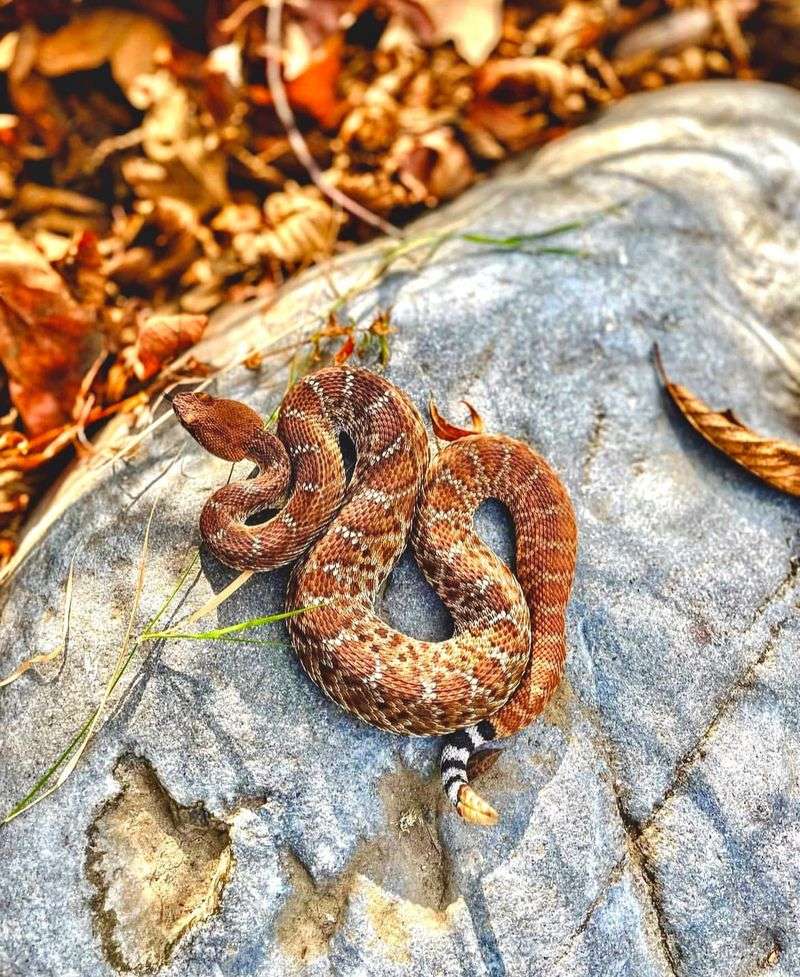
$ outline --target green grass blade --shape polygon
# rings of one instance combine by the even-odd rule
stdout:
[[[585,259],[592,256],[591,252],[581,249],[575,249],[563,247],[550,246],[533,249],[520,249],[524,254],[541,255],[551,255],[573,257]]]
[[[278,622],[307,612],[323,605],[317,604],[239,622],[222,628],[214,629],[203,632],[184,632],[176,631],[146,632],[141,636],[141,640],[177,639],[204,640],[214,640],[249,629]]]
[[[66,748],[36,782],[31,789],[0,821],[0,825],[8,823],[56,789],[55,785],[45,792],[41,793],[56,772],[69,758],[79,743],[94,719],[99,709],[94,711],[73,738]]]
[[[236,643],[248,645],[261,645],[273,647],[279,647],[284,645],[285,641],[279,638],[271,639],[251,637],[247,637],[223,636],[215,638],[207,638],[202,635],[194,633],[189,633],[169,632],[164,635],[174,640],[202,640],[217,641],[229,643]],[[154,636],[152,640],[157,640]]]
[[[139,608],[143,586],[150,531],[157,500],[153,504],[146,524],[133,601],[125,632],[115,666],[99,704],[75,735],[66,748],[38,780],[27,794],[4,816],[0,824],[6,824],[35,805],[58,789],[65,781],[77,764],[94,732],[110,697],[128,666],[138,646],[138,640],[129,648],[135,618]],[[56,782],[48,787],[49,783],[60,769]]]

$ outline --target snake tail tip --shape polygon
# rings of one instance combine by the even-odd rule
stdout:
[[[472,789],[468,784],[463,784],[459,791],[456,810],[460,817],[469,823],[481,826],[492,826],[498,823],[499,817],[498,812]]]

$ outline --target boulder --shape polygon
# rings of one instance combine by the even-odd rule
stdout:
[[[103,977],[127,970],[183,977],[406,977],[716,977],[800,973],[800,785],[798,505],[727,461],[689,429],[661,390],[650,356],[657,341],[672,377],[768,434],[797,437],[789,385],[800,377],[793,348],[800,313],[800,94],[777,86],[738,82],[689,85],[628,99],[592,125],[514,164],[406,231],[417,244],[450,233],[433,256],[421,246],[388,260],[385,241],[355,251],[297,282],[268,313],[248,308],[225,312],[197,356],[224,366],[211,389],[271,414],[286,386],[286,349],[335,305],[362,323],[389,307],[394,329],[388,373],[422,408],[431,396],[448,417],[462,420],[461,397],[475,404],[489,429],[528,440],[550,460],[572,492],[580,533],[578,571],[569,616],[569,660],[564,683],[541,719],[511,742],[480,788],[503,815],[496,829],[480,830],[461,823],[443,802],[436,779],[437,742],[376,732],[338,710],[305,678],[279,625],[256,632],[273,643],[165,640],[140,644],[84,757],[59,791],[0,829],[0,973],[5,977]],[[61,642],[67,576],[74,557],[74,579],[65,658],[33,669],[0,692],[0,809],[9,810],[66,745],[98,704],[124,638],[148,516],[153,520],[135,635],[168,596],[199,542],[197,519],[203,500],[231,471],[189,441],[164,404],[153,428],[131,435],[125,455],[102,453],[63,486],[31,531],[3,591],[0,674]],[[410,634],[435,639],[448,635],[448,617],[407,555],[390,579],[382,605],[388,621]],[[255,576],[192,630],[220,627],[281,610],[286,573]],[[174,624],[227,585],[234,575],[204,553],[160,625]],[[479,531],[507,558],[513,552],[507,517],[489,503],[478,514]],[[465,232],[504,240],[574,223],[559,234],[492,245],[457,237]],[[254,346],[264,351],[259,372],[237,365]]]

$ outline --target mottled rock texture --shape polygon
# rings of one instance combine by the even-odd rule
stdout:
[[[530,233],[620,204],[586,227],[546,242],[577,253],[536,254],[451,241],[417,272],[400,266],[353,300],[349,312],[362,319],[391,304],[396,331],[389,373],[422,406],[430,395],[457,420],[462,396],[478,406],[488,428],[529,440],[551,460],[573,493],[581,535],[578,573],[569,618],[570,659],[564,684],[539,723],[514,740],[481,786],[504,816],[496,829],[464,827],[443,805],[435,782],[436,743],[400,739],[368,729],[337,710],[303,677],[278,626],[275,645],[172,641],[150,644],[134,658],[135,679],[62,790],[0,831],[0,973],[5,977],[102,977],[122,967],[157,967],[165,977],[281,977],[285,975],[457,977],[739,977],[800,974],[800,656],[798,652],[798,507],[723,459],[686,427],[661,392],[648,355],[657,340],[672,376],[767,433],[798,438],[786,381],[797,365],[785,344],[800,328],[800,95],[768,85],[708,83],[630,99],[598,123],[497,175],[419,226],[428,232],[458,219],[466,230],[501,236]],[[124,630],[147,513],[157,497],[141,617],[156,611],[197,542],[197,518],[203,498],[229,475],[227,466],[204,455],[168,419],[126,460],[97,470],[84,496],[59,512],[3,592],[0,674],[58,642],[68,563],[76,552],[74,596],[66,661],[57,673],[34,670],[0,693],[0,806],[8,809],[63,747],[99,699]],[[240,315],[207,355],[274,341],[331,303],[328,278],[310,276],[268,315]],[[416,636],[445,637],[448,617],[405,557],[384,596],[387,619]],[[286,576],[255,577],[215,613],[220,626],[280,609]],[[266,362],[260,374],[231,368],[215,389],[271,413],[285,381]],[[178,615],[203,604],[231,575],[206,557]],[[375,249],[342,259],[334,272],[340,292],[371,273]],[[479,515],[480,528],[503,554],[511,551],[504,513],[489,505]],[[130,911],[112,916],[120,885],[141,890],[124,903]],[[152,911],[152,891],[166,894],[166,921]],[[173,922],[196,921],[172,937]]]

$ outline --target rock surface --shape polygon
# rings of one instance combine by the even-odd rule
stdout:
[[[430,395],[456,420],[462,396],[476,404],[490,429],[528,439],[549,458],[573,492],[581,535],[578,575],[569,618],[570,658],[565,683],[541,720],[514,741],[481,786],[503,815],[499,827],[483,832],[463,825],[442,806],[434,777],[436,743],[398,739],[363,727],[325,700],[301,673],[279,627],[275,646],[179,641],[151,643],[135,658],[135,679],[60,792],[0,830],[0,976],[5,977],[95,977],[161,963],[163,977],[281,977],[287,975],[458,977],[707,977],[800,974],[800,687],[798,506],[727,462],[687,429],[660,391],[648,354],[657,340],[673,377],[767,433],[797,437],[784,389],[800,312],[800,95],[768,85],[708,83],[630,99],[596,124],[507,170],[420,225],[427,232],[459,218],[466,229],[499,236],[534,232],[620,203],[589,226],[543,242],[589,255],[524,253],[452,241],[418,272],[397,270],[352,300],[350,311],[361,318],[391,304],[396,331],[389,373],[422,406]],[[50,522],[3,594],[0,674],[59,642],[68,563],[77,552],[66,664],[56,672],[36,668],[0,693],[0,807],[7,811],[55,757],[99,700],[125,628],[148,511],[157,497],[141,614],[146,620],[167,596],[196,543],[200,502],[229,470],[196,449],[168,419],[126,460],[96,470],[90,490]],[[386,590],[385,611],[391,623],[418,636],[445,637],[448,618],[406,557]],[[310,276],[265,321],[253,313],[232,325],[226,349],[268,342],[332,301],[326,278]],[[215,613],[221,626],[281,609],[284,573],[253,579]],[[263,371],[227,370],[216,389],[271,413],[286,380]],[[199,606],[231,576],[206,557],[177,616]],[[480,528],[501,552],[509,553],[508,525],[497,508],[479,513]],[[375,250],[342,259],[336,272],[340,292],[369,271]]]

